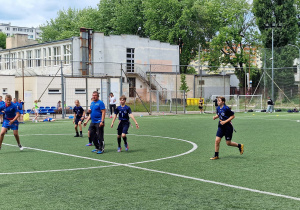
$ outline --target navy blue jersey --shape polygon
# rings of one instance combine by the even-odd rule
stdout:
[[[233,113],[230,108],[224,104],[224,105],[221,109],[219,105],[217,108],[217,114],[220,120],[225,121],[230,118],[230,117],[234,115],[234,111]],[[219,124],[220,126],[220,123]]]
[[[132,112],[130,107],[126,105],[124,107],[120,106],[117,107],[114,111],[116,115],[119,114],[119,120],[124,121],[129,121],[129,114],[133,113]]]
[[[77,119],[82,117],[83,115],[84,109],[80,106],[76,106],[73,108],[73,112],[76,113],[76,117]]]
[[[91,102],[90,108],[91,110],[91,117],[92,123],[100,123],[102,119],[102,114],[101,110],[105,110],[105,104],[100,100],[96,101],[98,102]]]
[[[12,105],[8,106],[5,104],[0,106],[0,111],[4,111],[5,114],[4,119],[11,120],[15,118],[16,114],[16,112],[20,112],[19,111],[16,105],[12,103],[10,104]]]

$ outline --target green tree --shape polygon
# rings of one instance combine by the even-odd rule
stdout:
[[[203,53],[204,60],[208,62],[211,71],[217,71],[221,65],[229,66],[233,67],[242,87],[245,83],[245,67],[249,67],[249,61],[250,57],[256,54],[258,43],[258,34],[255,23],[255,19],[250,11],[251,7],[247,0],[234,0],[230,1],[220,0],[212,0],[205,2],[204,6],[207,10],[206,13],[213,22],[214,24],[210,32],[215,34],[208,44],[207,48]]]
[[[190,91],[186,81],[186,75],[184,74],[182,74],[180,75],[181,79],[181,83],[180,90],[186,91],[185,92],[186,94]]]
[[[267,58],[271,58],[272,56],[271,52],[272,42],[272,28],[266,28],[266,24],[271,25],[274,23],[277,25],[281,24],[281,27],[277,27],[273,28],[274,52],[273,63],[274,61],[274,68],[280,68],[280,70],[275,70],[274,82],[283,90],[290,90],[294,85],[295,80],[294,77],[294,72],[290,69],[285,67],[293,67],[293,61],[297,56],[297,49],[286,46],[289,44],[293,44],[296,42],[299,32],[297,13],[296,9],[294,5],[298,1],[290,0],[275,0],[271,1],[267,0],[253,0],[253,12],[256,17],[256,21],[258,26],[261,33],[262,41],[264,46],[268,48],[265,52]],[[271,64],[272,60],[266,59],[267,67],[271,69]],[[279,89],[274,88],[275,95]],[[270,69],[266,71],[271,75],[271,71]],[[287,91],[285,95],[289,95],[289,91]],[[269,83],[273,83],[270,80]]]
[[[0,48],[5,49],[6,49],[6,39],[7,37],[5,33],[1,32],[0,33]]]

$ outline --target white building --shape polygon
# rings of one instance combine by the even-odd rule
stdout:
[[[151,74],[153,72],[175,72],[180,70],[175,66],[179,66],[179,50],[178,46],[132,35],[106,36],[103,33],[93,32],[89,29],[82,28],[80,37],[73,37],[68,39],[45,43],[34,44],[2,50],[0,50],[0,75],[15,75],[20,78],[24,72],[25,79],[31,77],[36,77],[36,79],[30,78],[30,82],[25,85],[24,92],[21,84],[22,80],[18,78],[18,85],[16,85],[16,91],[20,97],[29,91],[33,99],[38,99],[43,88],[47,88],[50,80],[45,78],[45,76],[60,76],[62,70],[65,78],[70,77],[76,78],[83,77],[92,77],[101,79],[106,81],[104,86],[97,81],[98,89],[106,94],[110,91],[114,92],[118,99],[119,94],[124,94],[130,97],[136,97],[136,93],[145,100],[149,100],[149,96],[150,84],[152,89],[157,89],[162,88]],[[79,93],[85,94],[90,90],[78,83],[74,79],[65,84],[72,84],[65,92],[73,97],[66,96],[66,104],[72,104]],[[55,88],[49,86],[43,97],[47,98],[51,98],[52,104],[47,104],[47,106],[53,105],[53,101],[61,100],[61,92],[60,87],[56,84]],[[55,78],[56,83],[60,83],[58,78]]]
[[[0,32],[2,32],[6,34],[8,38],[9,37],[12,36],[16,34],[26,34],[28,37],[28,39],[36,40],[41,38],[40,36],[42,31],[38,28],[31,27],[31,28],[28,27],[12,26],[11,23],[0,23]]]

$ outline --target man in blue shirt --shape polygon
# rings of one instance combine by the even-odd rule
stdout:
[[[1,150],[2,143],[7,130],[9,128],[14,131],[13,132],[16,140],[21,151],[23,148],[20,142],[18,131],[18,124],[19,124],[17,120],[20,114],[18,109],[16,105],[12,103],[12,99],[11,95],[6,95],[5,98],[5,104],[0,106],[0,112],[4,112],[4,119],[1,131],[0,138],[0,148]]]
[[[91,112],[87,120],[84,124],[84,126],[86,126],[88,121],[91,119],[92,121],[89,128],[89,132],[90,137],[93,141],[95,148],[92,152],[96,152],[98,154],[102,154],[104,151],[104,126],[105,114],[106,112],[104,103],[100,100],[99,99],[99,93],[96,91],[94,91],[92,97],[93,100],[90,106]]]
[[[223,97],[218,97],[217,100],[218,100],[217,115],[213,116],[213,120],[219,118],[218,128],[216,136],[215,145],[215,156],[209,159],[214,160],[219,159],[219,147],[222,137],[225,136],[226,142],[228,146],[238,147],[241,155],[243,154],[244,150],[244,146],[243,144],[239,144],[231,141],[233,132],[233,127],[231,121],[235,118],[234,114],[229,107],[225,105],[225,98]]]
[[[126,100],[126,96],[122,95],[120,98],[120,103],[121,105],[119,106],[114,110],[115,114],[111,126],[112,129],[113,127],[113,125],[118,115],[119,115],[119,119],[118,132],[117,138],[118,142],[118,152],[121,152],[122,149],[121,144],[121,136],[123,139],[126,152],[127,150],[128,152],[129,148],[126,135],[128,132],[129,127],[130,125],[129,118],[130,116],[135,123],[137,129],[139,126],[133,115],[130,107],[126,105],[125,106]]]

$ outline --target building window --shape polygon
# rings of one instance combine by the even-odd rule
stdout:
[[[27,56],[27,67],[33,67],[32,56],[32,51],[28,51],[26,52]]]
[[[55,66],[59,65],[60,60],[61,58],[60,47],[56,47],[52,48],[54,49],[54,64]]]
[[[61,94],[61,93],[60,89],[56,89],[50,88],[52,89],[48,89],[48,94]]]
[[[52,56],[51,51],[51,47],[49,47],[48,50],[48,65],[51,66]]]
[[[44,60],[43,58],[44,62],[44,65],[46,68],[47,64],[47,49],[45,48],[43,48],[43,56]]]
[[[8,31],[11,29],[8,27],[4,28]]]
[[[2,88],[2,95],[7,95],[8,93],[8,92],[7,88]]]
[[[18,52],[18,58],[17,56],[18,62],[18,67],[19,69],[22,68],[22,61],[21,52]]]
[[[10,61],[9,54],[5,54],[7,55],[4,55],[5,63],[4,69],[9,69],[9,63]]]
[[[18,28],[18,31],[23,31],[23,29],[22,28]]]
[[[126,56],[127,60],[126,65],[127,63],[127,72],[134,72],[134,53],[135,49],[133,48],[127,48]]]
[[[28,35],[28,39],[33,39],[33,35]]]
[[[17,28],[13,28],[13,31],[17,31]]]
[[[16,53],[12,53],[11,56],[12,69],[16,69],[17,66]]]
[[[132,78],[128,77],[129,89],[129,97],[135,97],[136,95],[136,78]]]
[[[35,59],[36,63],[36,67],[40,67],[41,65],[41,51],[42,50],[38,49],[36,50],[35,51],[35,55],[36,61]]]
[[[70,65],[71,51],[71,45],[64,45],[64,64],[68,65],[69,63]]]
[[[205,84],[204,80],[199,80],[198,83],[200,85],[204,85]]]
[[[6,36],[9,37],[10,35],[10,33],[7,33]]]
[[[86,89],[80,88],[76,88],[75,90],[75,94],[86,94]]]

